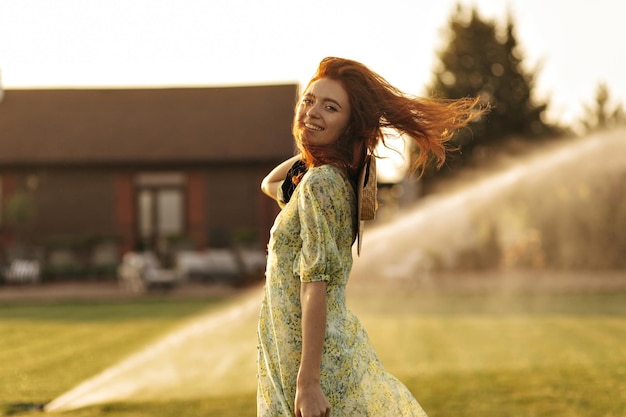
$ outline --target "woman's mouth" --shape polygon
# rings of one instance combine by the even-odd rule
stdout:
[[[313,124],[308,123],[304,122],[306,123],[303,123],[304,127],[309,130],[318,131],[322,131],[325,130],[321,127],[317,126]]]

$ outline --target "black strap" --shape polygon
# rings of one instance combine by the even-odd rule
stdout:
[[[282,185],[283,198],[283,202],[286,204],[290,199],[296,187],[292,179],[301,175],[302,174],[306,173],[307,169],[306,164],[301,160],[297,160],[292,166],[287,173],[285,180]]]

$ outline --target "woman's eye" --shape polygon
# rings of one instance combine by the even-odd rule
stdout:
[[[302,103],[307,104],[312,104],[312,99],[308,98],[303,98],[302,101]]]
[[[337,110],[334,106],[330,105],[328,105],[327,104],[326,109],[333,112],[336,112]]]

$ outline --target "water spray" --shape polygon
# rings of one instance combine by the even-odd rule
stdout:
[[[254,337],[261,297],[259,289],[255,288],[237,298],[227,307],[217,312],[210,312],[124,360],[89,379],[45,405],[44,411],[60,411],[74,409],[90,405],[115,401],[140,401],[160,399],[181,399],[198,398],[235,392],[253,392],[256,387],[255,352]]]

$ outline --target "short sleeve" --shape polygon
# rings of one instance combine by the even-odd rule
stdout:
[[[304,178],[300,185],[301,189],[298,195],[298,207],[301,229],[302,246],[298,266],[298,274],[302,282],[330,281],[342,271],[342,261],[336,239],[340,235],[339,228],[347,226],[341,222],[340,210],[341,202],[346,200],[345,192],[339,184],[341,180],[340,174],[336,172],[331,168],[313,170]]]

